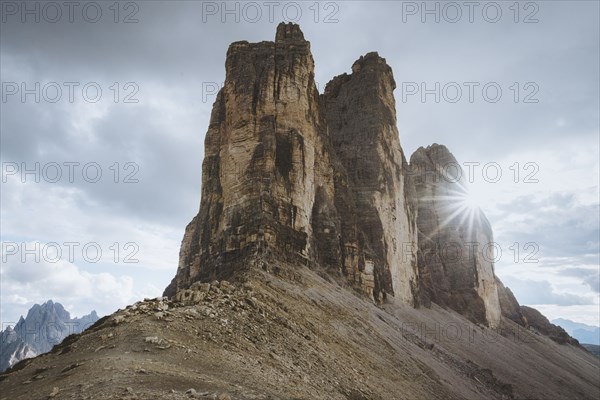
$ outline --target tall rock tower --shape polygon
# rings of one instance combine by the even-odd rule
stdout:
[[[309,263],[311,226],[311,218],[317,181],[314,176],[323,176],[316,165],[322,161],[318,155],[322,151],[320,118],[318,110],[318,94],[314,80],[314,65],[309,44],[296,24],[279,24],[275,42],[248,43],[244,41],[231,44],[227,53],[225,83],[214,104],[209,127],[205,141],[205,158],[203,164],[202,199],[199,213],[187,227],[182,246],[178,273],[165,293],[170,295],[196,281],[230,278],[234,271],[250,266],[254,257],[272,254],[278,258],[304,265]]]
[[[374,270],[376,286],[375,293],[391,293],[406,303],[412,302],[417,278],[416,263],[413,245],[417,240],[415,219],[407,203],[405,176],[406,161],[400,145],[393,92],[396,86],[391,69],[375,51],[365,55],[355,62],[350,75],[344,74],[333,79],[326,87],[322,102],[328,130],[335,154],[347,173],[350,199],[339,199],[338,208],[343,209],[343,202],[352,201],[355,205],[352,216],[344,215],[344,220],[351,221],[356,225],[342,230],[344,265],[351,271],[354,260],[349,257],[357,252],[361,264],[358,270]]]
[[[434,144],[426,148],[420,147],[411,157],[411,180],[416,190],[418,206],[417,214],[420,285],[430,300],[440,305],[448,307],[466,316],[470,320],[495,326],[500,322],[501,312],[493,264],[493,237],[491,227],[485,215],[479,209],[472,209],[466,205],[467,191],[463,172],[458,162],[445,146]]]
[[[323,270],[375,302],[394,301],[412,305],[432,301],[461,313],[474,321],[495,325],[500,319],[500,308],[492,263],[477,253],[473,259],[445,260],[442,251],[446,243],[466,241],[488,243],[492,238],[491,228],[483,215],[471,226],[448,211],[444,196],[461,188],[460,184],[420,181],[413,171],[420,168],[432,170],[438,179],[440,165],[457,160],[442,146],[423,147],[413,155],[409,166],[402,151],[397,126],[394,95],[395,83],[391,68],[376,52],[368,53],[353,64],[351,73],[335,77],[319,96],[314,80],[314,64],[309,44],[296,24],[279,24],[274,42],[249,43],[244,41],[231,44],[227,53],[225,83],[214,104],[205,144],[200,212],[187,227],[182,244],[177,274],[164,293],[170,296],[198,281],[234,279],[248,269],[259,268],[269,271],[291,271],[306,267]]]
[[[200,212],[187,227],[181,248],[178,272],[164,294],[171,295],[197,281],[231,278],[236,272],[253,267],[269,268],[269,264],[285,263],[324,269],[347,280],[353,288],[379,302],[393,296],[405,303],[413,304],[416,281],[416,252],[409,250],[416,239],[416,219],[408,209],[405,194],[404,169],[406,165],[397,133],[393,92],[395,84],[390,67],[375,53],[366,54],[353,65],[351,74],[334,78],[320,99],[314,80],[314,65],[309,44],[296,24],[279,24],[275,42],[233,42],[227,53],[225,83],[215,102],[206,139]]]

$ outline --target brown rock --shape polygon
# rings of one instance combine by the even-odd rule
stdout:
[[[406,303],[413,303],[417,275],[416,260],[412,245],[416,242],[416,230],[415,219],[407,204],[404,171],[406,164],[400,144],[396,123],[395,102],[393,92],[396,86],[391,69],[377,53],[369,53],[355,62],[350,75],[344,74],[333,79],[327,86],[321,99],[334,152],[347,176],[337,173],[335,205],[342,221],[341,244],[342,268],[350,280],[359,281],[364,291],[372,291],[375,298],[380,299],[387,294],[394,295]]]
[[[530,328],[546,336],[560,344],[569,344],[579,346],[579,342],[573,338],[561,327],[553,324],[543,315],[537,310],[533,308],[525,306],[521,306],[520,309]]]
[[[459,312],[474,322],[485,323],[491,326],[496,326],[500,323],[501,313],[494,271],[492,250],[493,237],[490,224],[481,210],[468,208],[465,204],[467,193],[464,175],[460,166],[454,157],[445,146],[435,144],[426,148],[420,147],[411,157],[411,181],[414,185],[418,202],[417,223],[419,232],[418,241],[418,257],[420,284],[424,293],[431,301]]]
[[[177,275],[164,294],[171,295],[197,281],[207,281],[232,277],[234,271],[239,271],[257,263],[251,260],[270,259],[274,252],[279,258],[303,264],[309,264],[311,226],[310,222],[315,194],[316,180],[321,179],[315,172],[316,156],[321,145],[317,92],[314,80],[314,67],[310,47],[297,26],[290,24],[279,24],[275,42],[248,43],[238,42],[232,44],[227,53],[225,85],[217,97],[205,141],[205,158],[203,165],[202,200],[199,213],[187,227],[180,254],[180,263]]]
[[[511,320],[522,326],[527,327],[528,325],[527,320],[524,316],[521,310],[521,307],[515,297],[511,290],[502,283],[499,278],[496,277],[496,283],[498,294],[502,315]]]
[[[280,262],[324,268],[336,275],[340,272],[360,291],[379,301],[391,294],[412,305],[416,283],[416,257],[409,244],[416,240],[416,221],[406,206],[404,169],[406,165],[395,126],[394,81],[390,67],[375,53],[370,53],[353,64],[353,75],[334,78],[320,100],[314,81],[314,66],[309,44],[296,24],[279,24],[275,42],[236,42],[231,45],[227,54],[225,83],[215,102],[206,139],[200,212],[187,227],[181,249],[178,273],[164,294],[171,296],[198,281],[205,282],[215,279],[236,279],[242,271],[252,267],[279,270]]]
[[[397,128],[394,96],[395,82],[391,69],[377,53],[368,53],[353,64],[351,74],[337,76],[326,86],[325,93],[319,97],[314,80],[314,65],[309,44],[296,24],[279,24],[275,42],[248,43],[244,41],[233,43],[227,53],[225,83],[215,102],[206,139],[200,212],[187,227],[182,244],[178,272],[164,294],[187,299],[193,295],[184,291],[196,282],[242,279],[248,269],[260,269],[293,278],[294,272],[282,270],[304,266],[324,269],[334,276],[343,275],[352,287],[378,302],[394,297],[407,304],[435,302],[453,309],[474,321],[496,326],[501,314],[493,266],[483,253],[492,236],[491,227],[483,214],[479,213],[470,221],[454,214],[455,201],[446,198],[464,193],[462,182],[448,182],[441,178],[440,168],[457,162],[445,147],[436,145],[417,150],[408,165],[401,148]],[[458,245],[461,252],[458,260],[447,260],[446,248]],[[210,285],[210,293],[222,294],[217,281]],[[428,172],[423,176],[413,173],[420,170]],[[436,184],[427,181],[433,176]]]

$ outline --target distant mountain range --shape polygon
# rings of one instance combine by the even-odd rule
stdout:
[[[71,334],[80,333],[99,319],[95,311],[80,318],[72,318],[62,305],[51,300],[41,305],[35,304],[28,312],[26,318],[21,317],[14,327],[9,326],[5,330],[0,332],[0,372],[4,371],[23,359],[33,357],[50,351],[54,345],[61,343],[63,339]]]
[[[570,320],[560,318],[552,320],[552,323],[559,325],[565,329],[569,334],[583,344],[587,344],[600,345],[600,327],[596,326],[587,325],[582,323],[578,323]]]

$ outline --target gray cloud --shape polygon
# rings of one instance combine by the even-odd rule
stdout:
[[[581,204],[576,201],[574,193],[563,193],[557,192],[540,199],[536,199],[529,197],[518,197],[507,203],[497,205],[498,213],[497,220],[507,219],[511,216],[518,215],[523,217],[522,223],[515,227],[507,227],[501,237],[514,242],[524,243],[531,242],[537,243],[540,249],[540,257],[544,258],[561,257],[584,257],[591,254],[597,257],[600,247],[600,206],[596,204]],[[527,231],[522,230],[523,225],[527,227]]]
[[[562,275],[567,276],[571,276],[579,278],[586,284],[596,293],[600,293],[600,270],[597,268],[589,269],[591,268],[566,268],[558,272]]]
[[[549,304],[562,306],[583,305],[594,304],[594,298],[591,296],[583,296],[574,294],[556,293],[548,281],[521,280],[513,277],[506,277],[502,280],[513,292],[521,304],[526,305]]]

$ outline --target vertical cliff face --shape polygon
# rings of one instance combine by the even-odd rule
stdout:
[[[418,236],[418,261],[421,286],[431,301],[453,309],[474,321],[496,326],[501,319],[501,312],[493,266],[493,240],[492,231],[488,221],[481,211],[468,207],[465,200],[467,195],[461,167],[446,147],[435,144],[426,148],[421,147],[411,157],[411,179],[416,191],[418,206],[417,216]]]
[[[248,43],[239,41],[231,45],[227,54],[225,83],[215,102],[206,139],[200,212],[187,227],[181,249],[178,273],[164,293],[171,296],[194,282],[230,278],[237,271],[256,266],[266,269],[280,261],[326,269],[335,275],[342,274],[354,288],[377,301],[393,296],[412,305],[416,283],[416,256],[409,245],[416,240],[416,221],[406,206],[404,172],[406,164],[398,139],[393,92],[395,84],[390,67],[375,52],[362,57],[352,67],[353,73],[335,78],[320,99],[314,82],[314,66],[309,44],[296,24],[279,24],[275,42]]]
[[[484,246],[492,241],[491,228],[482,213],[465,221],[463,213],[455,213],[457,199],[464,191],[462,185],[445,179],[441,169],[457,162],[445,147],[437,145],[419,149],[412,157],[410,169],[400,145],[393,92],[396,84],[391,69],[377,53],[368,53],[353,64],[351,73],[334,77],[320,97],[314,83],[314,65],[309,44],[296,24],[279,24],[275,42],[233,42],[227,53],[225,83],[215,102],[206,139],[200,212],[187,227],[181,249],[178,273],[164,293],[170,296],[198,281],[231,279],[246,268],[278,268],[280,264],[320,268],[347,281],[352,288],[378,302],[396,299],[408,304],[432,301],[451,308],[477,322],[497,325],[501,313],[492,262],[483,254]],[[450,254],[458,245],[460,254]]]
[[[318,95],[314,80],[314,66],[308,43],[297,25],[281,24],[278,28],[275,42],[250,43],[246,42],[234,42],[228,50],[226,64],[226,79],[214,105],[209,128],[205,141],[205,156],[203,167],[202,197],[199,214],[187,227],[180,254],[179,272],[165,293],[170,295],[194,282],[230,277],[233,272],[248,266],[252,258],[266,257],[276,249],[277,257],[303,264],[308,263],[310,251],[311,219],[317,181],[325,179],[318,167],[322,160],[317,157],[320,151],[320,117],[318,111]]]
[[[408,208],[405,193],[404,169],[406,164],[400,144],[396,123],[395,101],[393,94],[395,83],[391,69],[377,53],[369,53],[354,63],[351,74],[338,76],[327,85],[322,101],[328,131],[335,154],[346,172],[347,180],[338,184],[340,194],[336,202],[346,226],[342,230],[342,254],[344,271],[353,279],[359,278],[367,281],[372,273],[374,296],[379,297],[391,294],[405,302],[412,302],[417,278],[416,259],[411,246],[416,240],[415,220]],[[341,195],[342,190],[348,191]]]

